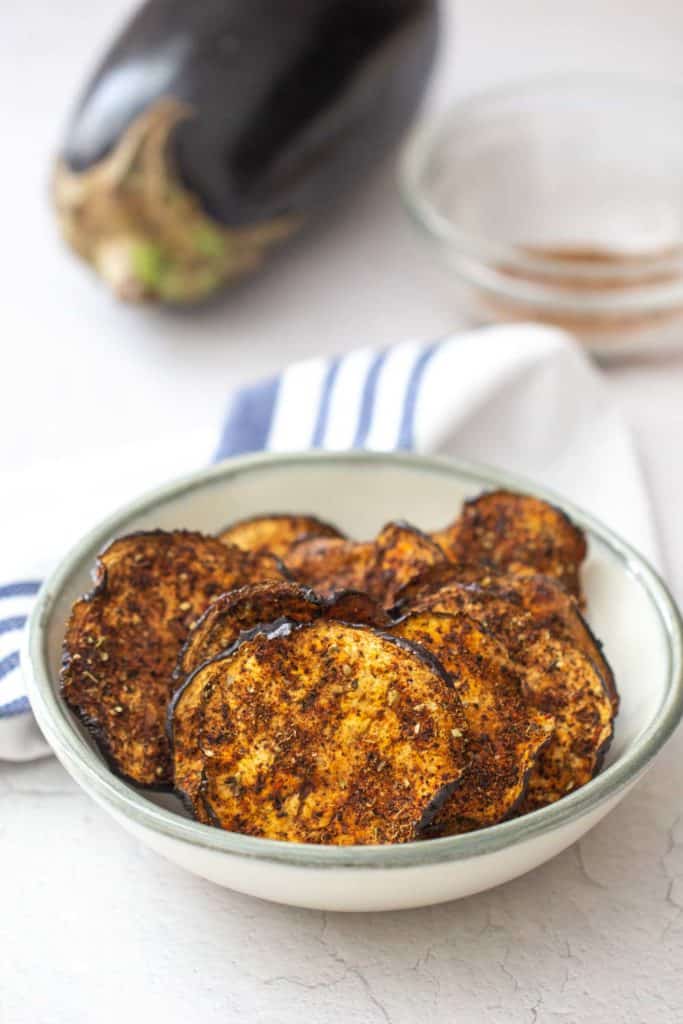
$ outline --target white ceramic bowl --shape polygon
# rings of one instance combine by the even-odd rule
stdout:
[[[45,582],[30,620],[23,657],[32,706],[42,729],[64,766],[85,791],[140,840],[179,865],[221,885],[278,902],[332,910],[357,911],[406,908],[446,901],[484,890],[530,870],[565,849],[608,813],[636,782],[679,721],[683,706],[681,623],[677,609],[661,580],[635,551],[586,514],[522,481],[490,469],[404,454],[317,454],[252,456],[229,461],[161,488],[112,515],[82,540]],[[590,551],[584,572],[590,622],[614,667],[622,701],[613,744],[604,769],[592,782],[553,805],[519,819],[466,835],[392,846],[336,848],[265,840],[222,831],[188,820],[175,798],[139,792],[112,775],[59,695],[58,676],[63,631],[72,601],[90,587],[90,571],[97,551],[113,537],[138,529],[187,527],[212,532],[241,516],[280,510],[310,512],[334,521],[354,536],[369,537],[386,521],[400,516],[430,530],[454,518],[464,498],[496,485],[532,492],[562,505],[589,536]]]

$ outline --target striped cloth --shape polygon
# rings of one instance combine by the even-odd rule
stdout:
[[[73,518],[93,494],[103,504],[93,515],[102,515],[139,491],[142,467],[146,488],[207,461],[212,448],[214,461],[252,451],[366,448],[376,450],[409,449],[424,452],[445,452],[521,472],[591,510],[655,559],[657,555],[648,503],[629,435],[612,403],[602,378],[568,336],[552,329],[523,325],[466,332],[431,344],[405,343],[384,351],[362,348],[337,358],[309,360],[232,395],[217,448],[215,429],[128,449],[111,473],[116,454],[107,452],[100,460],[110,471],[99,481],[90,463],[86,474],[73,468],[68,478],[83,481],[89,495],[76,495],[69,508],[68,529],[84,532],[93,520],[74,524]],[[43,574],[76,535],[69,536],[66,521],[62,533],[31,529],[25,521],[27,510],[51,499],[49,472],[43,471],[45,493],[41,496],[39,480],[34,480],[30,499],[17,505],[16,524],[6,523],[3,533],[11,536],[13,557],[25,526],[28,550],[22,565],[39,569],[0,584],[0,759],[26,760],[47,752],[31,716],[19,665],[20,636]],[[36,534],[49,538],[54,546],[35,561]]]

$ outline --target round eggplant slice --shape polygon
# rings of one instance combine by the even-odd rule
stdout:
[[[270,552],[285,560],[290,548],[297,542],[305,538],[318,537],[328,537],[343,538],[343,534],[333,525],[322,521],[313,516],[277,514],[266,516],[254,517],[234,523],[219,534],[219,539],[226,543],[230,543],[244,549],[263,553]]]
[[[327,619],[301,625],[281,623],[270,632],[259,632],[241,642],[230,652],[200,667],[186,686],[202,688],[203,720],[193,748],[175,744],[176,778],[185,780],[185,797],[196,804],[198,796],[213,823],[227,830],[288,841],[345,845],[405,842],[425,835],[442,805],[452,795],[467,763],[464,717],[459,699],[437,661],[408,642],[364,627],[353,627]],[[173,729],[178,729],[186,709],[182,690],[173,711]],[[186,706],[194,714],[195,700]]]
[[[500,490],[487,493],[466,502],[461,517],[449,528],[435,535],[453,562],[481,563],[512,573],[539,573],[556,578],[573,596],[580,597],[579,569],[587,551],[584,535],[559,508],[535,497]]]
[[[586,654],[560,620],[556,620],[555,635],[550,630],[552,620],[499,597],[486,588],[475,584],[454,584],[414,604],[416,610],[469,615],[502,642],[523,673],[525,692],[530,703],[555,719],[555,732],[530,775],[527,795],[522,806],[523,812],[551,803],[588,782],[599,770],[611,740],[614,709],[607,685],[594,660]]]
[[[471,582],[490,595],[490,615],[494,615],[493,603],[501,602],[501,614],[504,614],[503,602],[532,613],[536,630],[544,628],[555,638],[574,645],[598,668],[616,715],[619,704],[619,697],[613,671],[604,653],[602,645],[595,636],[581,613],[577,600],[556,580],[550,577],[538,574],[515,575],[483,572],[480,566],[478,573],[471,569],[467,574],[467,582]]]
[[[438,36],[437,0],[201,0],[147,0],[109,49],[86,89],[69,124],[55,178],[55,201],[66,240],[125,298],[185,302],[197,301],[227,282],[260,266],[269,249],[333,206],[391,150],[411,122],[426,86]]]
[[[397,592],[411,579],[433,565],[447,561],[444,552],[426,535],[406,523],[387,523],[372,543],[320,538],[305,540],[293,546],[287,558],[287,567],[298,580],[326,596],[333,595],[341,589],[353,589],[364,591],[388,608],[394,603]]]
[[[382,601],[385,607],[389,607],[395,602],[397,594],[406,583],[432,566],[448,562],[442,550],[432,539],[410,524],[399,522],[392,522],[385,526],[375,540],[377,554],[375,563],[368,575],[366,586],[369,592]]]
[[[506,621],[515,609],[530,613],[533,617],[536,630],[545,629],[554,637],[574,645],[595,663],[602,677],[615,713],[619,705],[619,697],[613,672],[600,643],[581,614],[577,601],[554,579],[538,574],[515,575],[502,573],[480,564],[437,565],[410,582],[398,593],[394,613],[398,615],[407,613],[415,606],[428,601],[437,594],[444,598],[451,588],[458,593],[462,584],[476,584],[478,599],[486,604],[487,621],[499,632],[506,628]]]
[[[114,771],[139,786],[168,788],[172,780],[172,765],[165,727],[166,709],[173,690],[173,672],[179,652],[193,622],[220,592],[250,581],[282,578],[282,565],[272,556],[254,555],[198,533],[153,531],[133,534],[114,541],[97,559],[94,590],[74,604],[64,639],[61,685],[64,699],[86,724]]]
[[[421,646],[433,654],[451,676],[462,704],[468,729],[468,751],[472,759],[457,788],[435,820],[435,828],[442,833],[454,834],[492,825],[511,816],[524,797],[530,773],[553,733],[553,718],[535,709],[525,698],[520,674],[510,660],[504,647],[467,616],[426,612],[409,616],[394,627],[393,632]]]
[[[595,666],[581,651],[546,637],[529,637],[525,665],[525,686],[531,702],[555,719],[555,730],[552,740],[541,754],[538,763],[530,776],[528,790],[520,809],[521,814],[546,806],[589,782],[601,768],[613,734],[613,710],[602,678]]]
[[[291,548],[286,561],[287,568],[298,582],[314,589],[320,596],[331,597],[343,589],[366,591],[369,574],[375,565],[377,553],[373,542],[362,542],[333,538],[311,538],[300,541]]]

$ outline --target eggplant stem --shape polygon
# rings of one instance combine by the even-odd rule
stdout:
[[[199,301],[229,281],[259,267],[270,247],[290,236],[300,226],[297,218],[284,217],[252,226],[232,228],[211,219],[197,198],[181,182],[172,163],[169,144],[171,133],[179,122],[193,115],[190,106],[168,96],[157,101],[130,124],[115,147],[104,159],[82,173],[72,172],[62,160],[57,164],[54,180],[54,197],[61,228],[67,241],[83,259],[91,263],[119,297],[129,302],[150,299],[181,303]]]

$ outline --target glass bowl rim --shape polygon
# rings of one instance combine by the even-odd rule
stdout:
[[[683,280],[668,284],[643,284],[643,274],[683,274],[683,232],[679,244],[662,255],[644,253],[615,263],[606,252],[605,258],[574,259],[537,252],[523,244],[499,241],[490,235],[473,233],[460,227],[456,221],[444,214],[421,184],[424,168],[458,122],[472,122],[489,107],[502,101],[522,100],[580,89],[592,89],[597,93],[624,103],[630,94],[656,102],[662,98],[678,101],[683,119],[683,87],[672,82],[618,72],[585,71],[546,74],[518,79],[458,98],[436,113],[423,118],[410,135],[401,152],[397,171],[399,192],[410,217],[427,237],[460,258],[458,268],[462,275],[492,293],[505,293],[509,299],[581,313],[621,310],[653,311],[679,304],[683,296]],[[566,284],[566,278],[585,280],[588,285],[597,275],[602,280],[617,280],[626,282],[625,290],[573,289]],[[523,280],[524,273],[543,277],[541,282]],[[505,273],[505,268],[521,275],[519,279]]]

